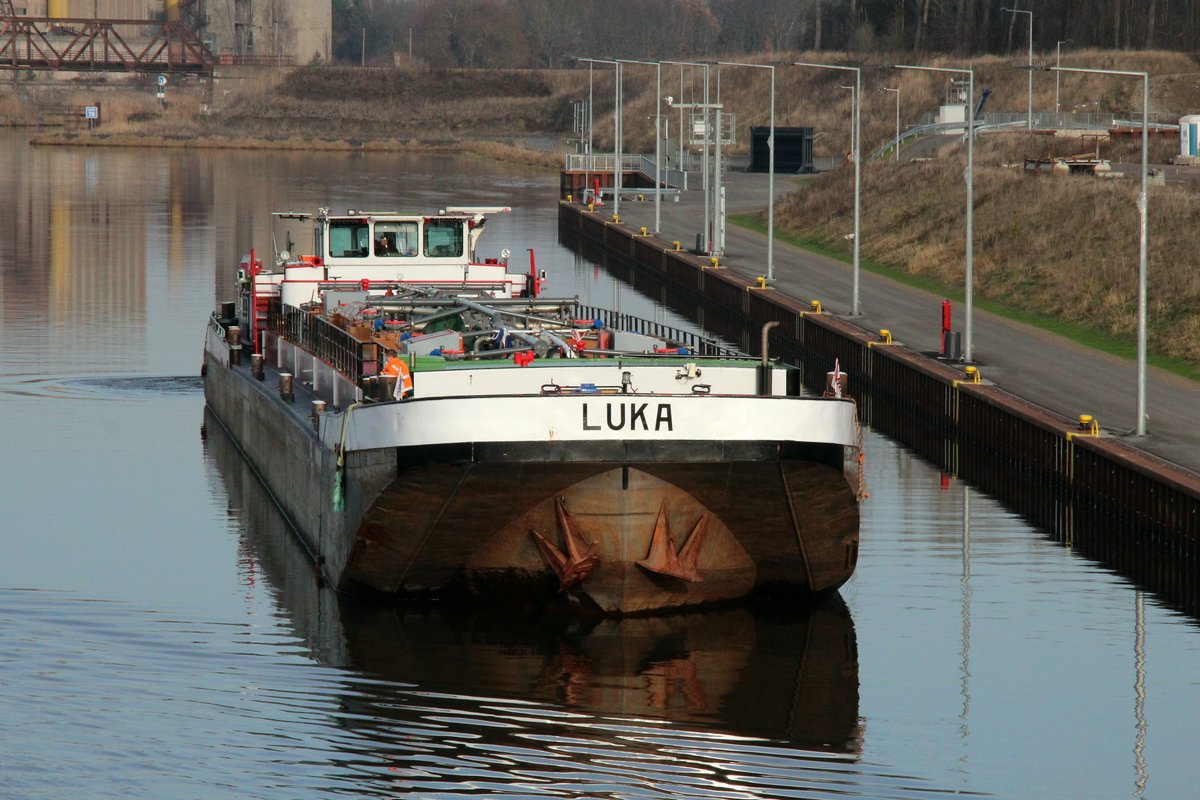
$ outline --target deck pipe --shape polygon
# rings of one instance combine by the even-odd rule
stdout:
[[[768,343],[769,330],[780,325],[779,321],[768,321],[761,327],[761,347],[760,352],[761,362],[758,368],[758,395],[769,396],[774,392],[772,384],[773,371],[769,362]]]

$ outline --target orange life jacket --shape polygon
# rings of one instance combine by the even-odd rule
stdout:
[[[382,375],[398,378],[394,395],[397,399],[403,399],[413,393],[413,380],[409,366],[406,360],[397,356],[392,356],[385,364]]]

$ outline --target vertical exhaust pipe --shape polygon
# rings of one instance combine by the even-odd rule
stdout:
[[[761,328],[761,362],[758,368],[758,384],[757,391],[760,396],[770,396],[773,392],[772,380],[773,372],[769,362],[768,334],[771,329],[780,325],[779,321],[768,321]]]

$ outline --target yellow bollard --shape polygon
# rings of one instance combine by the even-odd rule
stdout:
[[[975,366],[967,366],[965,370],[966,374],[972,383],[981,383],[981,374]]]
[[[884,344],[889,344],[889,345],[893,343],[892,336],[890,330],[886,329],[880,329],[879,334]]]
[[[647,231],[647,227],[641,227],[640,229],[640,233],[643,237],[648,235]]]
[[[822,305],[819,300],[810,300],[810,306],[817,315],[823,313]]]
[[[637,195],[637,199],[639,202],[644,201],[644,194],[640,193]]]
[[[568,193],[566,198],[568,203],[573,202],[573,195],[569,193]]]
[[[710,257],[711,268],[719,268],[718,258],[716,257]]]
[[[759,289],[766,289],[766,276],[758,276],[756,280]]]
[[[1079,428],[1086,431],[1093,436],[1099,436],[1099,429],[1098,422],[1092,415],[1084,414],[1079,415]]]
[[[589,211],[590,212],[594,211],[594,203],[590,201],[587,205],[587,207]]]
[[[617,214],[613,214],[612,217],[612,221],[615,223],[619,223],[619,217]]]
[[[681,242],[679,241],[675,241],[671,244],[673,244],[673,249],[678,252],[681,248]]]

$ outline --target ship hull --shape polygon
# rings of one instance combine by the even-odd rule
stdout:
[[[768,460],[704,462],[662,461],[627,464],[579,460],[564,462],[480,462],[424,465],[406,470],[381,492],[362,520],[346,570],[346,580],[389,593],[437,593],[461,590],[536,603],[560,601],[585,606],[607,614],[631,614],[724,601],[763,591],[819,593],[834,590],[851,576],[857,559],[859,522],[857,501],[840,468],[817,462]],[[582,567],[572,573],[572,553]]]
[[[327,376],[296,384],[285,394],[278,370],[268,366],[261,378],[236,358],[214,326],[207,340],[205,392],[208,405],[262,480],[326,576],[338,589],[363,589],[400,596],[448,595],[466,592],[531,604],[564,603],[610,615],[636,614],[716,603],[759,593],[823,594],[834,591],[852,575],[857,561],[859,526],[858,448],[853,403],[815,398],[733,395],[568,396],[564,394],[432,396],[318,412],[316,391],[339,391]],[[295,352],[269,355],[267,364],[316,365],[316,360]],[[650,367],[629,367],[640,383],[654,380]],[[502,371],[537,378],[536,367]],[[418,383],[428,393],[433,380]]]

